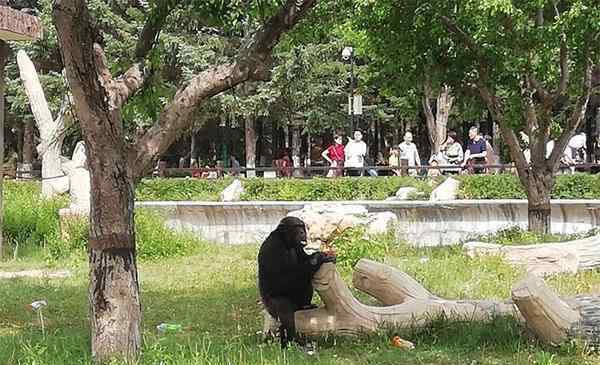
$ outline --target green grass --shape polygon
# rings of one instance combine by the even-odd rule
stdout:
[[[599,364],[600,357],[586,352],[584,347],[571,345],[556,349],[543,346],[527,336],[521,327],[511,319],[499,318],[490,323],[447,322],[439,320],[420,330],[384,331],[380,334],[358,338],[319,338],[319,355],[311,358],[294,348],[282,352],[276,344],[264,344],[257,332],[263,327],[256,287],[256,245],[233,247],[205,245],[200,254],[139,263],[144,317],[144,343],[142,364],[365,364]],[[84,256],[80,255],[56,262],[54,266],[70,268],[75,275],[67,279],[24,279],[0,282],[0,364],[87,364],[90,360],[87,293],[87,264]],[[417,249],[402,245],[393,247],[385,258],[386,262],[407,272],[436,294],[449,298],[508,298],[511,286],[524,274],[519,270],[509,267],[496,257],[470,259],[464,255],[459,247]],[[600,291],[600,272],[587,272],[574,275],[561,275],[547,281],[563,295]],[[44,312],[48,335],[43,339],[36,315],[25,308],[27,304],[39,299],[46,299],[50,304]],[[0,263],[0,270],[45,267],[44,263],[35,257]],[[389,341],[395,333],[417,344],[414,351],[403,351],[390,346]],[[179,323],[185,328],[181,333],[160,336],[155,328],[160,322]],[[342,270],[343,277],[350,283],[351,270]]]

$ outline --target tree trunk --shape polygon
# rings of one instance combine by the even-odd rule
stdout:
[[[133,179],[128,170],[124,150],[109,150],[93,142],[93,138],[86,137],[91,177],[91,204],[89,250],[90,277],[89,296],[91,310],[92,352],[95,361],[104,361],[117,356],[133,360],[137,355],[141,346],[141,321],[142,317],[137,270],[134,227],[134,196]]]
[[[199,167],[198,163],[197,154],[197,139],[196,134],[194,128],[194,126],[192,126],[191,131],[190,152],[190,168]]]
[[[32,164],[33,158],[34,129],[33,124],[33,120],[28,118],[24,120],[23,143],[23,160],[22,160],[24,164]]]
[[[246,168],[256,168],[256,145],[258,138],[255,128],[255,121],[251,118],[247,118],[245,121],[245,150]],[[246,171],[246,177],[256,177],[256,171]]]
[[[0,259],[2,258],[3,248],[3,191],[4,169],[4,129],[5,107],[4,99],[5,93],[5,66],[8,61],[8,58],[10,54],[10,49],[7,43],[1,40],[0,41]]]
[[[527,179],[528,217],[529,230],[536,233],[547,234],[551,234],[551,208],[550,199],[555,180],[552,172],[539,172],[534,165],[530,171]]]
[[[453,102],[453,98],[451,95],[451,88],[446,85],[442,86],[436,100],[436,115],[434,116],[430,103],[433,93],[430,82],[427,78],[424,84],[424,96],[422,100],[423,111],[425,115],[429,139],[431,147],[431,155],[438,154],[440,151],[441,145],[446,141],[447,125],[449,116]]]

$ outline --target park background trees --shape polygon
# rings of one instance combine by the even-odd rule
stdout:
[[[437,120],[442,127],[446,118],[433,118],[427,102],[430,98],[432,79],[442,89],[437,101],[450,100],[444,94],[448,85],[464,94],[478,94],[494,121],[499,127],[511,158],[515,162],[519,178],[527,193],[529,205],[529,226],[532,231],[550,233],[550,195],[561,158],[569,140],[584,120],[592,90],[592,71],[598,64],[599,9],[593,1],[523,1],[481,0],[466,3],[441,1],[420,1],[363,3],[357,23],[359,29],[369,35],[378,60],[402,78],[411,77],[424,80],[424,107],[431,136],[438,135]],[[517,136],[518,130],[524,130],[530,139],[531,163],[528,164]],[[551,137],[551,130],[557,131],[554,151],[546,158],[546,146]],[[407,51],[398,51],[394,44],[407,44]],[[374,25],[384,26],[385,31],[380,31]],[[432,145],[436,145],[439,138],[433,137]]]

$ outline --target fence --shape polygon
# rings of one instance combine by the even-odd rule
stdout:
[[[516,168],[514,164],[497,164],[493,165],[481,164],[476,164],[463,167],[455,165],[447,165],[397,166],[366,166],[362,168],[339,168],[327,166],[297,167],[265,167],[247,168],[243,167],[237,168],[157,168],[152,172],[151,177],[183,177],[212,178],[222,178],[225,174],[233,176],[242,175],[269,178],[282,177],[301,178],[324,177],[328,171],[338,171],[343,170],[343,175],[348,175],[349,171],[357,172],[363,176],[388,176],[410,174],[409,171],[416,171],[416,176],[421,177],[430,176],[429,170],[438,171],[442,174],[476,173],[491,174],[504,172],[516,173]],[[18,169],[10,171],[4,171],[4,176],[21,180],[41,180],[41,169]],[[564,173],[575,172],[600,173],[600,163],[584,163],[582,164],[560,165],[558,170]],[[56,179],[67,175],[61,175],[45,179]]]
[[[341,168],[326,166],[298,167],[287,167],[225,168],[221,167],[209,168],[170,168],[154,169],[153,177],[182,177],[186,176],[212,178],[222,177],[226,174],[236,176],[241,174],[261,176],[267,178],[283,177],[300,178],[308,178],[326,175],[330,171],[336,171],[343,170],[344,175],[357,171],[363,176],[380,176],[403,175],[416,170],[416,175],[423,177],[430,175],[429,170],[437,171],[441,174],[474,173],[485,173],[490,174],[503,172],[516,173],[516,166],[512,164],[474,164],[463,167],[455,165],[390,166],[367,166],[360,168]],[[600,173],[600,163],[584,163],[582,164],[560,165],[558,171],[563,173],[576,172]]]

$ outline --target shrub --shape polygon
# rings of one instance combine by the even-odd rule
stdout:
[[[4,204],[3,210],[4,218],[3,227],[3,232],[6,242],[13,245],[17,244],[23,246],[25,245],[44,246],[52,239],[58,235],[59,229],[58,210],[67,205],[67,198],[63,196],[50,200],[45,200],[40,198],[41,188],[40,184],[36,182],[5,181],[3,190]]]
[[[182,256],[192,253],[202,243],[190,233],[175,232],[166,226],[163,218],[157,213],[143,209],[137,209],[135,217],[136,245],[137,257],[142,260],[153,260],[162,258]],[[58,259],[67,257],[74,253],[81,252],[86,249],[89,226],[87,218],[70,220],[66,228],[66,235],[62,238],[57,234],[52,236],[48,242],[47,253],[49,259]]]
[[[191,253],[202,244],[192,233],[188,233],[177,232],[167,227],[163,218],[157,213],[150,210],[138,209],[135,216],[136,226],[135,228],[136,232],[137,256],[143,260],[151,260],[170,257],[184,256]]]
[[[353,268],[361,258],[366,258],[378,261],[382,261],[388,252],[391,246],[391,242],[394,242],[393,233],[391,232],[387,234],[379,235],[366,235],[364,227],[354,227],[344,231],[332,241],[332,246],[334,247],[337,258],[337,265],[346,268]]]
[[[247,201],[260,200],[290,201],[295,200],[305,201],[368,200],[381,200],[394,195],[399,188],[412,186],[425,193],[424,196],[428,196],[432,188],[424,181],[409,177],[387,177],[373,178],[365,177],[363,178],[344,178],[334,179],[316,178],[308,180],[286,179],[253,179],[243,180],[245,192],[241,199]]]
[[[552,197],[556,199],[595,199],[600,198],[600,175],[595,175],[580,173],[571,175],[561,175],[557,177],[555,186],[552,193]]]
[[[509,174],[500,174],[498,175],[464,175],[459,177],[461,182],[459,190],[459,198],[464,199],[525,199],[526,195],[517,176]]]
[[[182,201],[189,200],[212,201],[218,201],[220,193],[230,184],[232,180],[228,178],[224,179],[213,180],[186,178],[157,178],[155,179],[146,179],[137,184],[136,191],[136,200],[141,201]]]
[[[52,234],[48,239],[45,253],[48,260],[55,260],[67,257],[74,253],[80,253],[84,252],[87,246],[89,227],[89,221],[87,217],[77,217],[65,221],[62,229],[64,233],[62,238],[59,232]]]

